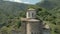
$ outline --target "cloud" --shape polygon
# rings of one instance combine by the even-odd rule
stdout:
[[[31,4],[28,2],[22,2],[24,3]]]
[[[21,0],[3,0],[6,1],[10,1],[14,2],[23,3],[29,4],[29,2],[24,2]]]
[[[15,2],[19,2],[19,3],[23,1],[19,0],[3,0],[6,1],[10,1]]]
[[[29,4],[29,2],[24,2],[20,0],[14,0],[14,2],[22,3],[26,3]]]
[[[20,0],[10,0],[8,1],[19,2],[23,2]]]
[[[16,2],[23,2],[20,0],[13,0]]]

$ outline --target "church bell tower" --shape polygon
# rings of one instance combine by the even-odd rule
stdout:
[[[28,9],[26,14],[26,18],[36,18],[36,13],[35,9],[29,8],[31,9]]]
[[[36,10],[32,8],[31,8],[27,10],[26,14],[26,18],[21,18],[22,23],[26,24],[24,25],[24,29],[23,34],[42,34],[42,24],[40,20],[36,19]]]

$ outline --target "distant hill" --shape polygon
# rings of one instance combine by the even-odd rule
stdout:
[[[24,4],[24,3],[16,3],[16,2],[10,2],[10,1],[0,1],[0,9],[7,9],[7,10],[12,9],[13,10],[13,9],[16,9],[16,10],[19,9],[19,10],[25,10],[24,8],[26,8],[27,7],[27,4]],[[16,8],[18,8],[16,9]]]
[[[59,2],[60,4],[60,0],[45,0],[42,2],[40,2],[35,5],[37,5],[44,8],[48,9],[52,9],[58,6],[60,6]]]
[[[14,15],[18,16],[16,15],[18,15],[20,11],[26,11],[26,10],[28,6],[28,4],[20,3],[13,2],[7,1],[2,1],[0,0],[0,11],[1,13],[9,15],[9,14]]]

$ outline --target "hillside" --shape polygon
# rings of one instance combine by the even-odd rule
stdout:
[[[38,17],[40,19],[41,19],[50,25],[51,30],[51,34],[60,34],[60,26],[59,28],[60,24],[60,0],[45,0],[42,2],[40,2],[36,4],[38,6],[44,8],[43,11],[39,10],[37,18]],[[45,8],[45,12],[44,10]]]
[[[45,0],[36,4],[37,5],[46,9],[52,9],[58,6],[60,6],[59,2],[60,4],[60,0]]]
[[[3,14],[7,14],[18,15],[20,11],[26,11],[28,4],[19,3],[6,1],[0,1],[0,10]]]
[[[2,0],[0,0],[0,34],[3,33],[3,34],[10,34],[10,33],[8,33],[9,32],[12,31],[14,29],[18,30],[19,27],[20,27],[21,24],[20,24],[20,17],[22,17],[22,16],[24,17],[25,16],[25,11],[26,11],[26,9],[28,8],[28,6],[31,6],[27,4],[24,4],[24,3],[16,3],[16,2],[2,1]],[[16,28],[17,28],[17,29]],[[19,31],[20,31],[20,30]],[[7,32],[7,33],[6,32]]]
[[[28,5],[29,4],[19,3],[7,1],[0,1],[0,9],[6,9],[4,10],[8,9],[9,11],[9,7],[11,11],[11,9],[14,10],[14,9],[19,10],[24,10]],[[18,9],[16,9],[16,8],[17,8]]]
[[[40,3],[40,2],[35,5],[26,4],[22,3],[18,3],[14,2],[4,1],[0,0],[0,34],[2,33],[5,34],[11,34],[13,29],[14,34],[17,32],[18,33],[19,32],[20,34],[20,28],[21,24],[20,17],[25,17],[25,12],[29,6],[29,8],[36,8],[37,9],[37,13],[36,17],[41,20],[44,21],[50,25],[52,34],[60,34],[60,26],[59,28],[60,24],[60,3],[59,5],[60,1],[60,0],[44,0],[44,1]],[[39,9],[39,7],[40,7],[40,8]],[[46,11],[46,9],[47,9],[47,10]]]

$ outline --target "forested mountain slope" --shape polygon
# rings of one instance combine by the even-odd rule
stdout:
[[[14,2],[4,1],[0,0],[0,34],[3,33],[4,34],[11,34],[7,32],[11,32],[13,29],[18,28],[19,28],[21,24],[20,23],[20,17],[24,16],[23,17],[25,16],[25,12],[28,7],[29,5],[30,7],[30,5],[22,3],[18,3]],[[19,31],[20,31],[20,30],[19,29]],[[2,32],[2,31],[3,31],[4,32]]]
[[[43,1],[36,4],[37,5],[44,8],[48,9],[52,9],[58,6],[60,6],[60,0],[43,0]]]
[[[20,31],[21,21],[20,22],[20,17],[25,17],[25,11],[26,11],[28,7],[36,8],[37,10],[37,18],[43,20],[41,21],[46,21],[46,23],[50,22],[49,23],[51,27],[51,30],[52,34],[60,34],[60,26],[59,28],[60,24],[60,3],[59,5],[60,1],[60,0],[45,0],[42,2],[40,2],[35,5],[26,4],[22,3],[18,3],[14,2],[4,1],[0,0],[0,34],[2,33],[5,34],[6,33],[7,34],[11,34],[12,30],[16,30],[17,31],[15,32]],[[46,11],[46,9],[47,9],[47,10]]]
[[[8,14],[16,15],[17,16],[18,15],[20,11],[26,11],[26,10],[28,6],[28,4],[20,3],[13,2],[5,1],[0,1],[0,11],[4,14],[10,15]]]
[[[42,19],[44,21],[49,24],[50,24],[51,32],[51,34],[60,34],[60,26],[59,28],[60,24],[60,0],[45,0],[42,2],[40,2],[36,4],[36,5],[45,9],[46,9],[46,11],[42,10],[44,11],[39,11],[38,14],[38,18]]]

